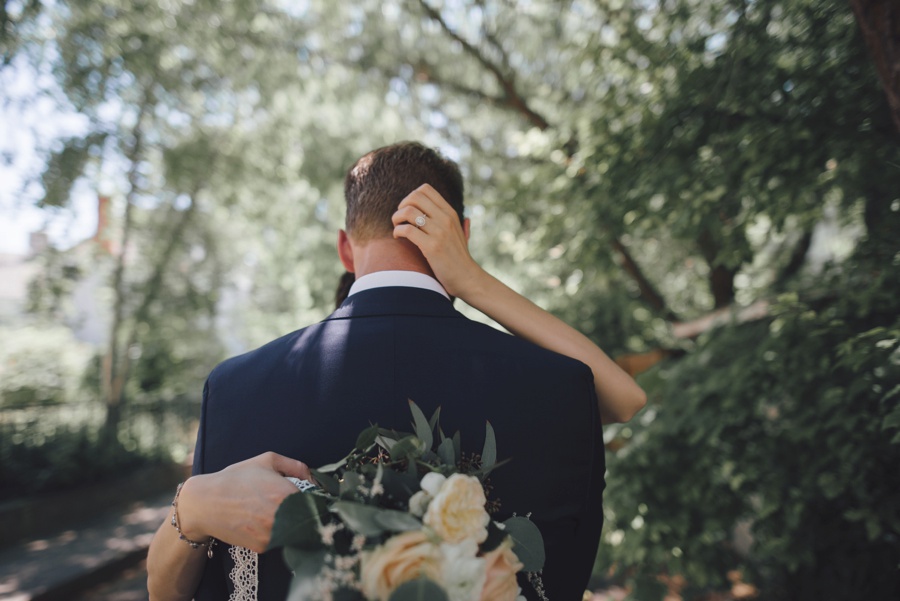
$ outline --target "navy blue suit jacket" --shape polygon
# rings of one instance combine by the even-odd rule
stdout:
[[[464,451],[481,451],[486,419],[495,427],[499,459],[512,459],[492,473],[493,495],[502,505],[497,519],[529,513],[544,535],[547,558],[543,578],[550,601],[580,601],[594,562],[602,523],[601,499],[605,469],[601,428],[591,370],[584,364],[465,318],[441,294],[416,288],[392,287],[367,290],[353,295],[326,320],[277,339],[256,350],[223,362],[212,371],[206,384],[193,473],[214,472],[269,450],[318,466],[340,459],[354,446],[357,434],[372,423],[410,432],[411,416],[406,399],[413,399],[428,416],[441,405],[441,424],[447,434],[460,430]],[[290,577],[278,549],[260,556],[259,601],[283,601]],[[207,565],[196,601],[227,600],[231,560],[221,546]]]

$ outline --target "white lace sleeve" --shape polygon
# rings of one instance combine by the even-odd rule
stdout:
[[[229,575],[233,585],[233,592],[229,597],[229,601],[257,601],[258,595],[258,554],[248,549],[241,547],[233,546],[228,550],[234,562],[234,566]],[[302,492],[316,486],[308,480],[302,480],[295,478],[286,478]]]

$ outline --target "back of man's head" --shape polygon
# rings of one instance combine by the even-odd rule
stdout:
[[[403,198],[423,184],[430,184],[457,211],[461,224],[463,220],[463,180],[457,164],[443,157],[439,153],[416,142],[401,142],[374,150],[360,158],[349,170],[345,179],[346,221],[345,229],[358,243],[381,237],[391,237],[393,229],[391,218]]]

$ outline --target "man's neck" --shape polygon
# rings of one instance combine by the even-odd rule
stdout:
[[[396,240],[392,238],[381,238],[368,241],[361,245],[353,245],[355,274],[357,278],[379,271],[413,271],[434,277],[434,274],[421,252],[411,243],[405,240]]]
[[[450,296],[437,280],[430,276],[417,272],[405,270],[383,271],[373,272],[356,279],[349,291],[348,297],[363,291],[376,288],[391,287],[420,288],[433,291],[440,294],[449,300]]]

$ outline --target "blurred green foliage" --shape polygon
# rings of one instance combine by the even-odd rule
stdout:
[[[900,321],[896,308],[900,280],[863,256],[827,275],[818,296],[801,302],[794,293],[781,296],[769,319],[720,329],[707,335],[696,352],[675,363],[664,364],[641,379],[653,403],[635,423],[608,429],[625,447],[610,457],[606,528],[600,561],[604,566],[615,565],[619,576],[638,578],[662,573],[684,574],[694,589],[725,588],[727,571],[743,567],[745,579],[762,584],[767,598],[800,600],[829,599],[890,599],[900,593],[900,537]]]
[[[18,328],[0,326],[0,339],[3,343],[0,347],[0,410],[11,408],[38,405],[49,405],[77,401],[81,395],[80,386],[90,352],[89,346],[78,342],[70,329],[60,325],[32,326]]]
[[[692,593],[727,586],[726,571],[737,567],[771,599],[876,599],[896,581],[898,425],[897,329],[900,210],[900,143],[850,6],[838,0],[527,0],[191,1],[98,0],[93,2],[6,2],[1,13],[3,59],[54,77],[55,88],[37,91],[85,117],[84,130],[46,148],[40,205],[65,208],[79,179],[111,196],[110,255],[52,256],[31,291],[34,312],[61,321],[81,282],[97,277],[103,309],[118,316],[106,354],[125,376],[121,410],[148,400],[196,395],[214,362],[326,315],[340,269],[334,253],[335,232],[342,224],[342,176],[357,155],[399,139],[419,139],[459,160],[465,172],[474,256],[490,270],[582,330],[612,355],[662,348],[687,354],[642,378],[653,403],[633,424],[607,428],[619,451],[611,453],[607,505],[610,520],[598,570],[639,584],[633,595],[644,601],[658,594],[657,573],[684,574]],[[676,337],[673,324],[757,301],[772,307],[767,318],[685,339]],[[94,395],[108,394],[98,357],[87,380]]]
[[[104,435],[105,407],[96,401],[67,402],[51,406],[34,405],[0,409],[0,501],[25,497],[40,493],[50,493],[122,476],[126,470],[153,463],[183,462],[192,448],[198,422],[199,399],[174,398],[128,403],[115,435],[117,444],[111,445]]]

